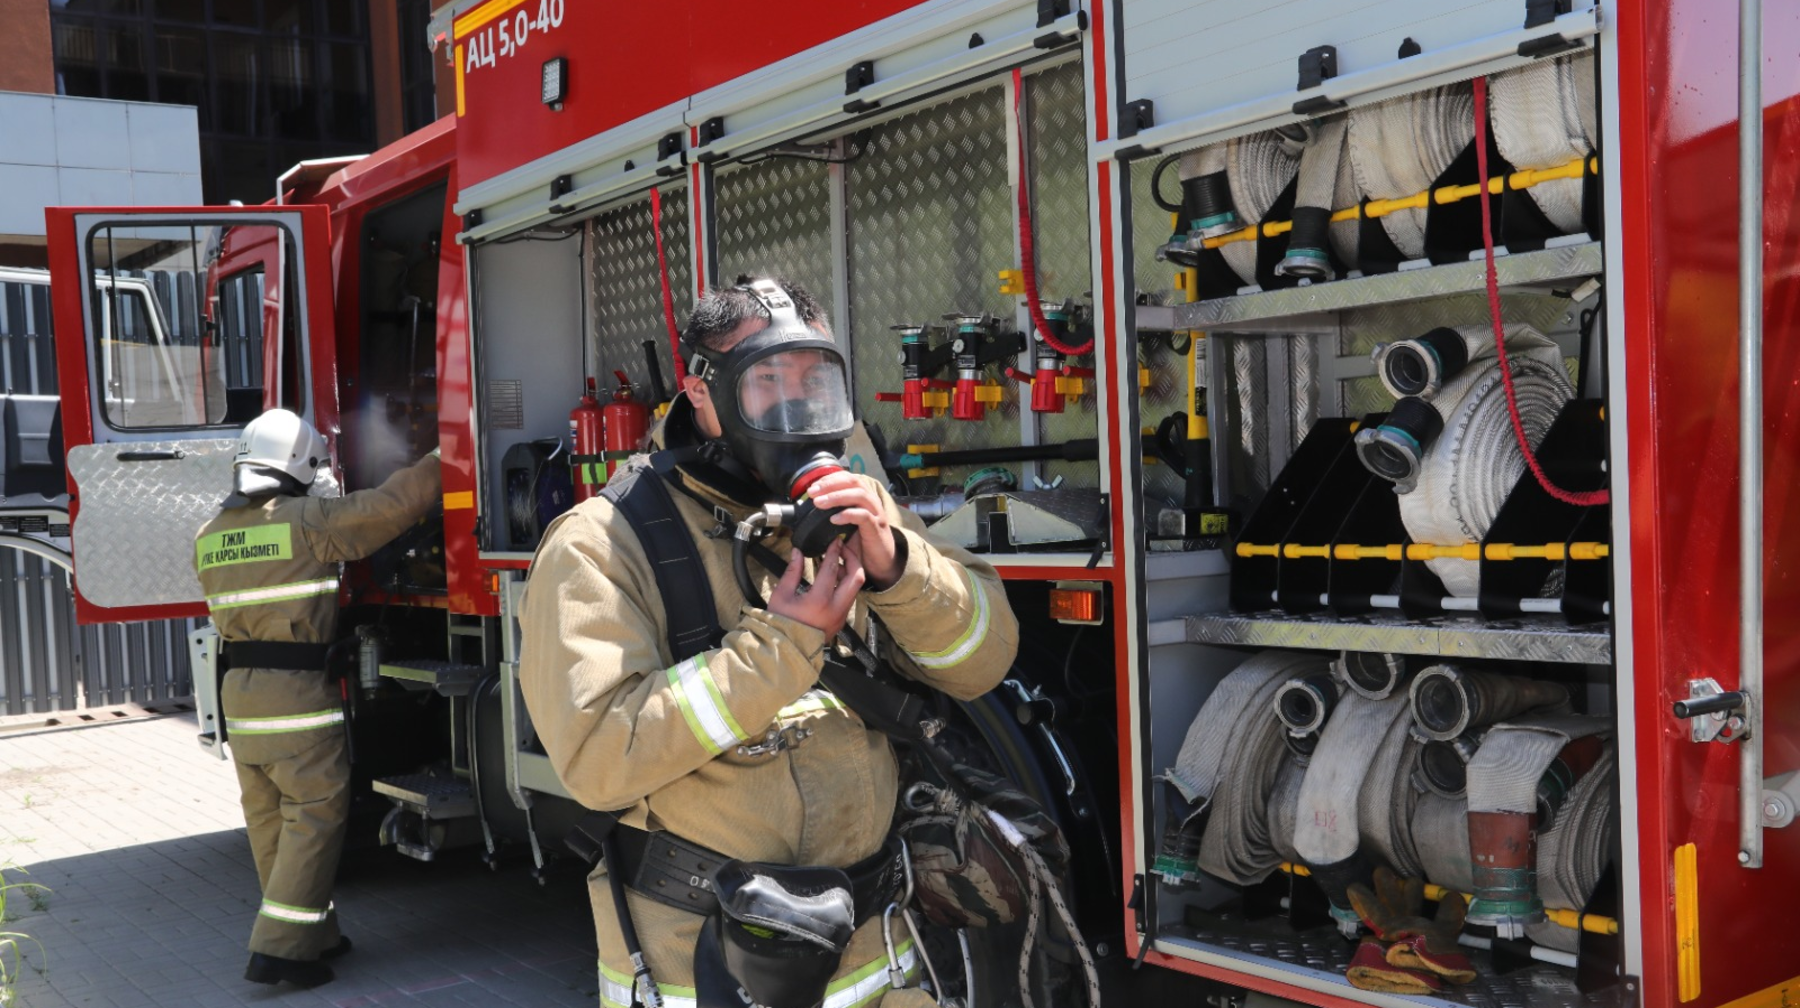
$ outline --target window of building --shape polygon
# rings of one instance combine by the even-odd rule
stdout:
[[[262,203],[273,196],[275,179],[296,160],[366,152],[375,146],[368,23],[360,0],[51,0],[53,54],[59,94],[191,105],[198,107],[205,201]]]

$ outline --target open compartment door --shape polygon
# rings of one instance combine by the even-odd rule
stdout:
[[[195,534],[231,489],[230,465],[243,426],[267,408],[285,407],[305,417],[326,435],[336,456],[337,396],[327,209],[311,206],[247,208],[51,208],[47,210],[59,376],[66,443],[78,621],[85,624],[205,615],[206,607],[193,565]],[[322,476],[313,492],[337,485]]]

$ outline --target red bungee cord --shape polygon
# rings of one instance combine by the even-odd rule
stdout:
[[[686,375],[679,344],[679,333],[676,325],[674,307],[661,226],[661,202],[659,189],[652,187],[650,194],[651,215],[658,265],[664,318],[668,333],[674,364],[675,383],[678,392]]]
[[[1042,312],[1035,274],[1035,260],[1027,178],[1027,160],[1023,119],[1018,115],[1022,90],[1022,72],[1016,68],[1011,72],[1014,87],[1013,109],[1018,131],[1019,167],[1017,193],[1020,227],[1019,237],[1022,279],[1030,317],[1036,331],[1048,345],[1064,356],[1081,356],[1091,352],[1095,344],[1093,338],[1080,347],[1065,344],[1056,338]]]

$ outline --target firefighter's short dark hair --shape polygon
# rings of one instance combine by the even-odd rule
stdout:
[[[697,346],[713,350],[722,349],[723,341],[747,319],[770,319],[769,310],[743,286],[759,278],[740,274],[734,287],[709,289],[695,305],[682,334],[684,355],[690,357]],[[799,318],[805,324],[829,329],[829,319],[825,308],[804,288],[781,277],[769,278],[789,294]]]

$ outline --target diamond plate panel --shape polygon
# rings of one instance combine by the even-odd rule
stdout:
[[[1033,238],[1039,295],[1050,300],[1080,299],[1093,288],[1090,235],[1084,86],[1080,64],[1070,63],[1025,77],[1029,168],[1031,178]],[[1095,437],[1098,429],[1094,394],[1064,405],[1064,412],[1038,415],[1040,440],[1048,444]],[[1096,487],[1100,481],[1096,462],[1043,464],[1039,468],[1046,482],[1062,476],[1065,486]]]
[[[1229,354],[1227,373],[1228,388],[1223,390],[1226,445],[1226,464],[1229,468],[1231,497],[1226,505],[1248,515],[1271,480],[1270,438],[1272,430],[1267,411],[1270,401],[1267,390],[1271,368],[1269,356],[1280,349],[1276,341],[1260,339],[1227,339],[1214,348]]]
[[[215,514],[231,487],[231,462],[237,447],[236,437],[76,446],[68,452],[68,466],[80,496],[80,512],[72,533],[80,594],[98,606],[113,608],[195,602],[204,599],[194,568],[194,538],[201,525]],[[178,460],[120,461],[117,456],[127,450],[137,452],[171,451],[184,453]]]
[[[1269,613],[1199,615],[1187,617],[1187,641],[1197,643],[1396,653],[1469,658],[1502,658],[1525,661],[1591,664],[1609,664],[1612,659],[1611,635],[1605,625],[1569,626],[1554,616],[1491,620],[1468,616],[1443,616],[1415,620],[1396,613],[1378,613],[1347,618],[1330,614]]]
[[[656,340],[664,382],[673,383],[674,376],[663,312],[649,197],[599,214],[587,222],[583,243],[587,263],[591,373],[602,377],[602,392],[611,387],[607,378],[613,370],[624,370],[633,383],[646,388],[649,376],[642,344],[646,340]],[[681,326],[692,303],[687,192],[679,188],[662,191],[661,227],[677,324]]]
[[[740,274],[786,278],[809,290],[824,305],[830,306],[834,266],[831,254],[830,188],[828,165],[818,161],[792,158],[773,158],[720,173],[715,180],[714,197],[719,277],[731,282]]]
[[[997,271],[1015,265],[1011,190],[1007,183],[1005,118],[1000,87],[963,96],[871,128],[864,153],[845,167],[849,221],[850,337],[856,360],[877,363],[855,387],[858,416],[882,429],[890,446],[933,443],[949,450],[1017,444],[1019,393],[1018,383],[1006,382],[1004,401],[981,423],[939,419],[903,421],[898,403],[875,402],[875,393],[900,391],[899,343],[888,327],[905,322],[938,322],[947,311],[986,312],[1010,321],[1014,299],[998,293]],[[915,481],[911,493],[932,492],[931,481]],[[947,471],[944,484],[957,484],[966,472]]]
[[[1343,977],[1357,945],[1344,941],[1335,928],[1328,926],[1297,932],[1280,920],[1247,921],[1234,915],[1205,914],[1203,927],[1179,925],[1164,928],[1163,936],[1182,944],[1192,944],[1232,958],[1262,960],[1261,964],[1341,985],[1344,997],[1361,1001],[1365,995],[1349,986]],[[1577,990],[1573,969],[1537,963],[1502,974],[1495,972],[1489,953],[1463,947],[1473,960],[1478,974],[1472,984],[1456,986],[1449,998],[1407,997],[1404,1001],[1426,1006],[1473,1006],[1477,1008],[1621,1008],[1637,1003],[1623,983],[1586,995]]]
[[[1439,326],[1485,325],[1491,323],[1491,313],[1484,293],[1472,293],[1446,296],[1423,302],[1417,301],[1359,307],[1341,313],[1340,355],[1368,357],[1379,343],[1415,337]],[[1541,332],[1552,333],[1561,323],[1571,306],[1568,299],[1545,294],[1511,293],[1502,295],[1502,314],[1508,322],[1530,324]]]
[[[1228,329],[1232,324],[1371,305],[1438,298],[1444,295],[1484,290],[1486,264],[1478,260],[1205,301],[1176,308],[1175,325],[1209,330]],[[1495,261],[1501,285],[1549,284],[1600,273],[1603,265],[1600,243],[1590,242],[1502,256]]]

